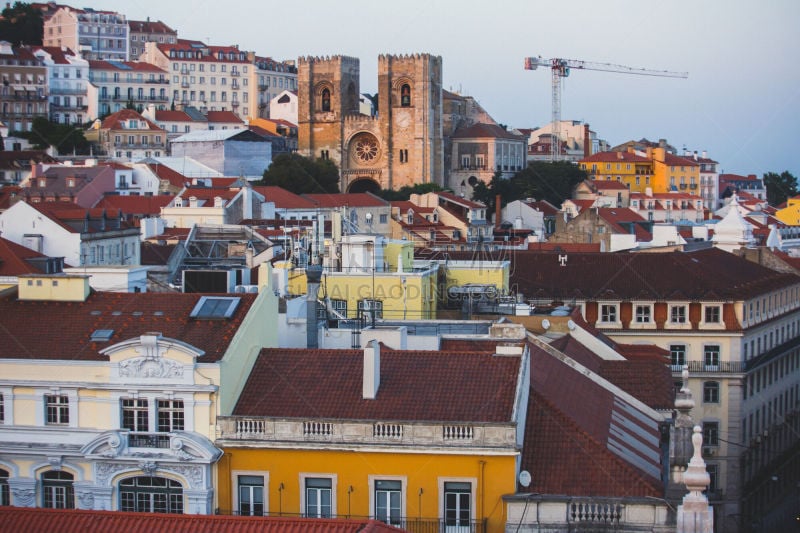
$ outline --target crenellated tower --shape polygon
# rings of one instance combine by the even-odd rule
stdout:
[[[359,59],[347,56],[336,55],[323,57],[301,57],[298,61],[298,152],[306,157],[332,159],[341,169],[345,117],[358,114],[359,102]]]

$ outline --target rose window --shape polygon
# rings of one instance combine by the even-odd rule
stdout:
[[[368,163],[372,162],[378,157],[378,143],[374,138],[362,137],[357,140],[355,144],[355,152],[356,156],[361,162]]]

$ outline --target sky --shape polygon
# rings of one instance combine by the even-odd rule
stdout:
[[[319,55],[347,55],[361,59],[361,92],[376,92],[378,54],[429,53],[442,56],[444,88],[474,97],[497,121],[515,128],[533,128],[551,122],[551,78],[549,70],[524,71],[524,57],[564,58],[650,69],[688,72],[687,80],[592,71],[574,71],[564,80],[561,119],[582,120],[613,146],[632,139],[665,139],[679,150],[706,151],[721,172],[748,175],[787,170],[800,179],[800,50],[800,2],[796,0],[637,0],[573,0],[566,2],[531,0],[412,0],[398,1],[308,0],[82,0],[68,5],[117,11],[134,20],[161,20],[178,31],[179,38],[197,39],[213,45],[232,45],[280,60]]]

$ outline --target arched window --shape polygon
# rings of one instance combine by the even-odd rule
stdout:
[[[401,107],[411,107],[411,90],[410,85],[404,83],[401,87]]]
[[[182,485],[177,481],[162,477],[139,476],[122,480],[119,484],[120,505],[119,503],[119,511],[136,512],[175,513],[183,514],[183,498]]]
[[[9,475],[8,471],[0,469],[0,505],[5,506],[10,505],[10,497],[8,481]]]
[[[74,478],[72,474],[62,471],[48,471],[42,474],[42,506],[46,508],[67,509],[74,509],[74,497],[73,482]]]
[[[329,88],[323,88],[321,95],[321,108],[323,112],[329,112],[331,109],[331,103],[330,99],[331,97]]]

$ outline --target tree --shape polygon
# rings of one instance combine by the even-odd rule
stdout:
[[[797,178],[788,171],[784,171],[778,175],[776,172],[768,172],[764,174],[763,179],[767,194],[767,200],[770,205],[777,206],[786,202],[787,198],[792,197],[798,194],[798,188]]]
[[[15,2],[13,6],[8,5],[3,10],[0,17],[0,35],[2,35],[2,40],[8,41],[14,45],[24,44],[35,45],[41,45],[43,37],[43,19],[41,10],[37,9],[30,4],[21,2]]]
[[[75,153],[85,155],[89,154],[89,143],[85,138],[82,129],[68,124],[56,124],[43,117],[36,117],[33,122],[31,131],[19,131],[14,134],[20,137],[27,138],[37,149],[46,149],[51,146],[55,148],[59,154],[64,155]]]
[[[339,193],[339,174],[338,169],[332,161],[319,159],[312,160],[297,154],[280,154],[274,158],[269,168],[265,171],[260,184],[280,187],[296,194],[313,193]]]
[[[398,190],[386,189],[381,190],[377,195],[388,201],[394,201],[409,200],[411,194],[425,194],[431,192],[437,192],[443,190],[438,184],[432,183],[418,183],[411,186],[405,185]]]
[[[488,185],[482,182],[477,184],[473,190],[473,199],[484,203],[492,213],[496,207],[496,198],[499,193],[501,199],[501,208],[512,201],[527,198],[534,198],[538,200],[545,200],[558,207],[566,199],[570,198],[574,187],[588,177],[586,173],[574,164],[567,162],[531,162],[528,167],[518,172],[509,179],[502,178],[500,173],[496,172]]]

